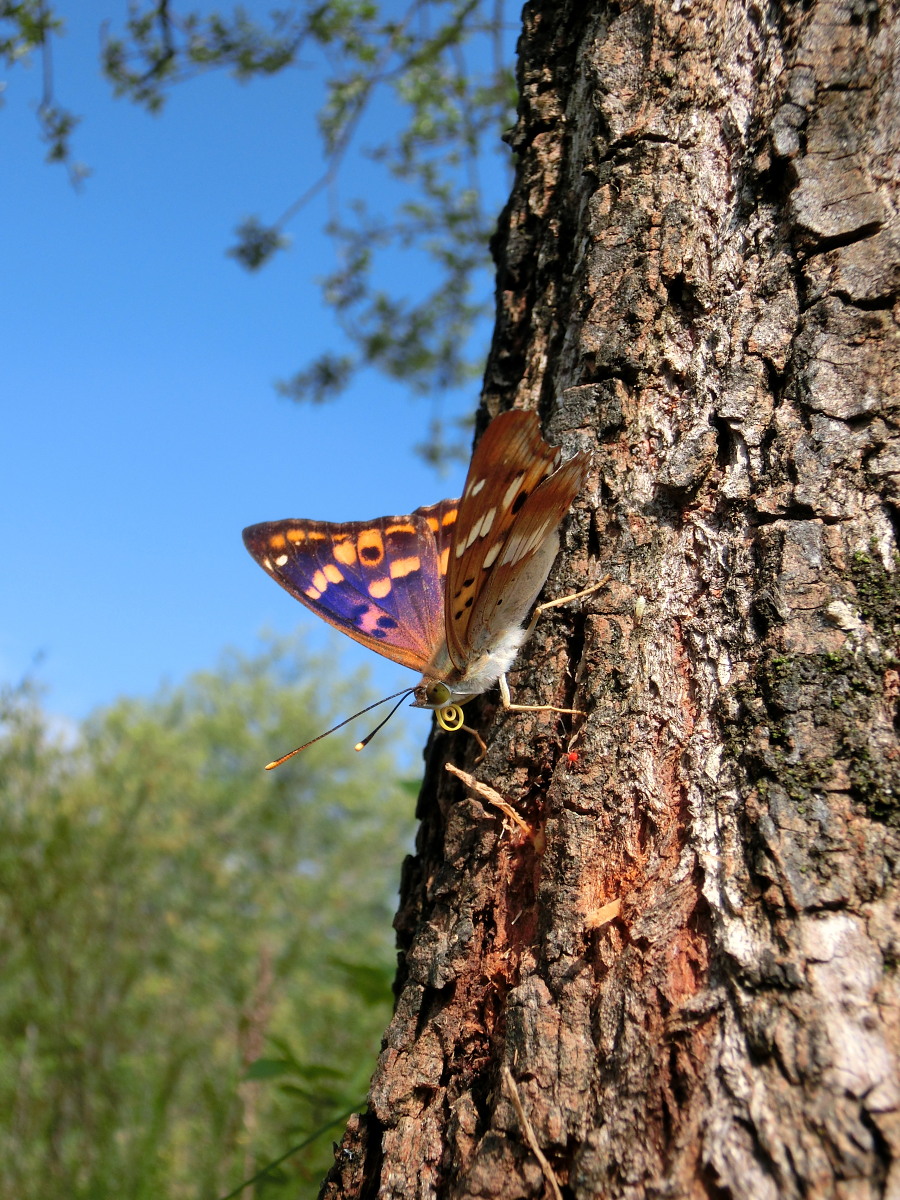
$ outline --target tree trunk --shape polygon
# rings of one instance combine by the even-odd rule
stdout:
[[[369,1115],[351,1120],[323,1195],[335,1197],[542,1197],[559,1185],[569,1197],[900,1197],[900,961],[897,515],[898,511],[900,8],[877,0],[657,0],[583,3],[536,0],[524,12],[517,180],[497,238],[498,326],[486,378],[482,419],[513,406],[539,409],[551,442],[596,449],[592,484],[575,505],[545,597],[565,594],[609,574],[608,586],[584,602],[546,614],[510,681],[516,700],[575,703],[587,719],[500,712],[492,695],[467,710],[489,743],[483,762],[467,734],[431,737],[417,851],[405,869],[397,926],[402,954],[396,1010],[371,1087]],[[528,822],[527,833],[443,768],[448,760],[498,791]]]

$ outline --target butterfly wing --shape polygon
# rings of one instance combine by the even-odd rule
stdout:
[[[459,499],[443,500],[436,505],[420,507],[415,511],[415,515],[421,516],[426,522],[435,539],[439,574],[441,583],[442,601],[446,593],[446,580],[460,503]],[[429,661],[423,668],[423,673],[432,679],[445,679],[453,672],[454,664],[450,656],[445,635],[434,648]],[[442,632],[445,634],[445,620],[442,614]]]
[[[535,412],[511,411],[494,418],[476,447],[459,507],[446,580],[446,607],[447,645],[454,664],[463,672],[473,656],[490,645],[499,632],[522,625],[547,576],[558,549],[558,526],[583,484],[590,460],[589,452],[580,453],[560,466],[561,450],[544,442]]]
[[[522,628],[547,578],[559,549],[559,526],[584,484],[591,457],[590,452],[581,452],[565,462],[530,495],[515,518],[499,554],[474,603],[467,632],[470,654],[476,655],[496,644],[507,630]]]
[[[447,575],[450,550],[452,544],[458,513],[459,499],[447,499],[430,506],[424,506],[415,510],[414,516],[418,516],[425,520],[435,540],[438,559],[439,574],[442,579]]]
[[[407,516],[385,517],[369,522],[331,523],[292,519],[257,524],[244,530],[243,540],[252,557],[289,593],[317,615],[358,642],[404,666],[420,670],[441,652],[445,639],[440,555],[445,540],[452,535],[452,520],[444,528],[443,518],[455,509],[456,501],[443,501]]]

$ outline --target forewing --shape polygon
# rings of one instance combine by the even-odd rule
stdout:
[[[244,529],[243,540],[250,554],[280,585],[315,614],[360,643],[394,661],[422,671],[444,645],[443,586],[439,571],[438,542],[427,515],[442,506],[436,505],[407,516],[380,518],[369,522],[331,523],[292,519],[258,524]]]
[[[531,597],[527,611],[544,582],[557,550],[548,551],[557,527],[582,484],[589,456],[579,455],[558,470],[562,451],[545,443],[535,412],[512,411],[495,417],[476,447],[459,507],[454,538],[449,555],[446,598],[447,644],[455,666],[463,670],[473,653],[481,649],[488,635],[483,624],[487,611],[484,592],[489,587],[495,608],[499,592],[492,580],[501,577],[507,585],[521,573]],[[562,477],[538,502],[534,498],[557,472]],[[510,539],[516,536],[522,549],[510,557],[505,550]],[[546,557],[550,558],[536,588],[529,581],[538,575]],[[496,572],[502,558],[505,566],[501,573]]]

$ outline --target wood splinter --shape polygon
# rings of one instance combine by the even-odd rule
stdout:
[[[530,1148],[540,1164],[545,1179],[554,1195],[554,1200],[563,1200],[561,1189],[554,1171],[539,1146],[532,1126],[524,1110],[518,1090],[509,1067],[504,1064],[501,1069],[502,1078],[508,1095],[527,1140]]]
[[[521,828],[529,836],[533,835],[531,828],[506,800],[496,791],[450,763],[445,763],[446,770],[461,780],[465,787],[471,791],[476,797],[496,807],[506,816]]]

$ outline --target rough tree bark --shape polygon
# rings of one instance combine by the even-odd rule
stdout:
[[[526,7],[521,43],[517,181],[497,238],[498,322],[480,421],[509,406],[538,408],[551,441],[596,449],[592,488],[576,503],[546,595],[561,595],[610,573],[609,586],[574,610],[549,613],[511,681],[517,697],[578,703],[586,720],[498,712],[490,696],[471,712],[489,743],[483,763],[466,735],[434,735],[428,749],[418,848],[403,877],[397,1006],[371,1086],[369,1113],[349,1122],[325,1197],[525,1197],[551,1195],[553,1183],[530,1146],[526,1123],[568,1197],[900,1197],[900,957],[897,538],[898,534],[900,6],[876,0],[624,0],[614,3],[537,0]],[[443,769],[448,759],[498,790],[530,824],[527,835]],[[524,1121],[503,1084],[504,1064],[515,1079]]]

